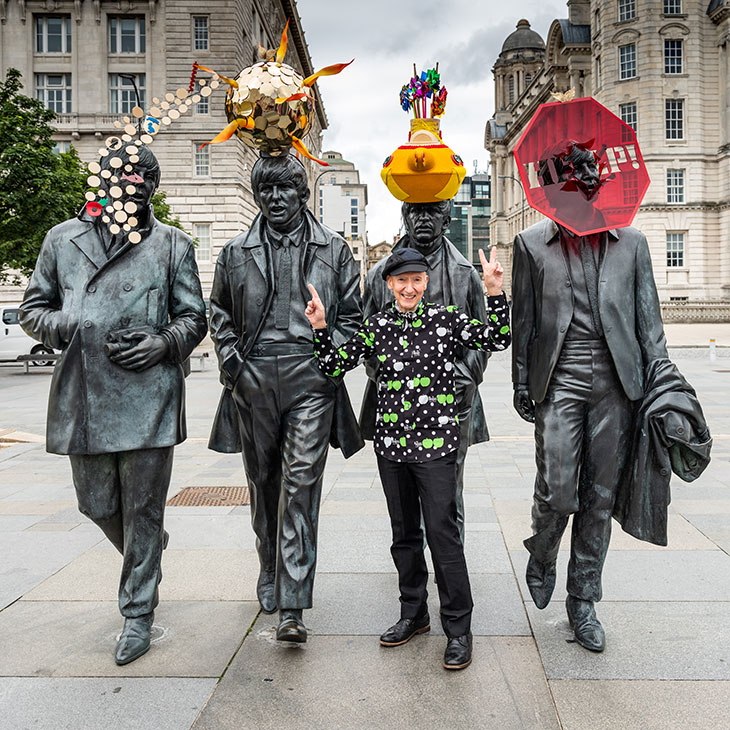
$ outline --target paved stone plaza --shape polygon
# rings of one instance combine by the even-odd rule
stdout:
[[[607,632],[607,651],[595,656],[572,642],[563,605],[567,551],[562,551],[555,597],[545,612],[536,610],[524,586],[524,575],[534,463],[531,428],[512,411],[508,353],[492,357],[482,392],[493,441],[471,449],[466,468],[467,556],[474,595],[474,664],[464,672],[447,673],[440,667],[445,642],[439,625],[436,589],[431,590],[432,631],[400,648],[380,648],[376,637],[399,616],[396,578],[389,552],[389,522],[370,446],[346,462],[336,450],[330,453],[323,495],[314,609],[304,613],[311,639],[303,646],[281,646],[273,639],[274,617],[260,614],[254,591],[258,569],[248,507],[168,507],[166,525],[171,539],[163,560],[164,578],[150,653],[124,668],[113,664],[114,643],[123,623],[115,604],[121,558],[77,511],[67,458],[46,454],[41,441],[0,448],[0,726],[5,730],[45,728],[52,730],[152,730],[441,728],[445,727],[547,730],[726,730],[730,718],[730,358],[709,363],[706,350],[676,350],[676,362],[698,392],[715,439],[712,464],[694,485],[674,481],[667,549],[635,541],[616,527],[605,570],[604,599],[597,610]],[[186,486],[241,486],[245,484],[239,457],[212,453],[205,447],[220,388],[212,361],[188,378],[188,441],[177,448],[171,495]],[[1,368],[1,428],[43,435],[50,369]],[[365,379],[361,368],[347,380],[357,410]]]

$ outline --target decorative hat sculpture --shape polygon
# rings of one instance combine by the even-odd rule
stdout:
[[[291,147],[304,156],[327,167],[327,163],[312,156],[302,142],[302,138],[309,132],[315,100],[312,86],[319,77],[338,74],[352,62],[328,66],[305,78],[290,66],[283,63],[287,48],[287,21],[278,50],[263,51],[264,59],[240,72],[235,80],[216,74],[218,78],[230,86],[226,97],[225,108],[229,123],[209,144],[225,142],[235,134],[247,145],[273,156],[287,153]],[[215,74],[213,70],[195,64],[194,72],[199,69]]]
[[[400,103],[405,112],[413,111],[414,117],[411,121],[411,129],[408,142],[398,148],[384,160],[381,176],[391,194],[402,202],[421,203],[435,202],[452,199],[457,192],[466,174],[463,162],[441,139],[439,118],[444,114],[447,92],[446,88],[441,85],[438,67],[424,71],[419,76],[414,63],[414,74],[409,83],[403,86],[400,93]]]

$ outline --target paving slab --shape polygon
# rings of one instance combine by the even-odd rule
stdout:
[[[233,549],[254,550],[256,538],[251,525],[250,517],[229,512],[220,516],[207,514],[195,515],[178,513],[177,508],[167,507],[165,515],[165,528],[170,536],[168,549]],[[251,514],[247,509],[245,514]]]
[[[559,714],[563,730],[644,730],[667,730],[674,727],[683,730],[726,730],[730,725],[730,682],[684,681],[586,681],[558,680],[549,683]]]
[[[164,578],[160,587],[161,599],[165,601],[256,601],[255,589],[259,568],[258,558],[254,550],[174,550],[169,548],[163,552],[162,566]],[[91,550],[80,556],[25,595],[23,600],[40,601],[103,601],[116,599],[121,568],[121,557],[114,549],[106,548]]]
[[[603,573],[603,599],[609,601],[730,601],[730,556],[722,550],[670,550],[665,547],[662,551],[628,550],[609,551]],[[560,551],[558,559],[558,576],[553,600],[564,601],[569,551]],[[526,549],[509,551],[523,595],[528,596],[524,577],[528,556]]]
[[[22,596],[50,576],[103,539],[99,534],[66,532],[41,533],[30,531],[0,533],[0,555],[5,556],[0,563],[0,610]]]
[[[187,730],[192,724],[215,687],[216,679],[201,679],[67,678],[5,678],[0,678],[0,714],[4,730],[96,730],[100,728],[113,728],[117,730],[140,730],[147,727],[156,730]]]
[[[716,602],[624,602],[602,601],[597,606],[597,614],[606,632],[606,650],[600,654],[589,652],[576,643],[566,617],[564,602],[554,600],[541,612],[531,603],[526,604],[530,620],[548,679],[603,679],[730,680],[730,628],[727,624],[730,603]]]
[[[3,650],[0,654],[0,676],[97,677],[108,676],[187,677],[220,677],[259,612],[258,602],[207,601],[191,602],[161,602],[155,613],[152,648],[143,658],[123,667],[118,667],[113,660],[116,643],[125,621],[119,614],[116,602],[51,602],[20,601],[0,612],[0,632],[3,636]]]
[[[318,635],[361,635],[378,636],[400,618],[397,575],[379,574],[320,573],[315,580],[314,608],[305,612],[305,622],[308,628]],[[530,636],[531,632],[516,582],[511,574],[470,574],[474,606],[471,631],[476,635],[509,636]],[[428,587],[432,635],[443,635],[439,615],[438,591],[431,574]],[[257,624],[274,625],[275,617],[262,616]]]
[[[442,668],[444,638],[421,636],[402,647],[387,650],[368,637],[315,637],[305,645],[290,647],[277,646],[268,630],[249,635],[195,726],[195,730],[242,730],[248,728],[286,730],[333,730],[359,728],[396,730],[417,728],[460,727],[493,730],[553,730],[559,727],[537,653],[531,640],[523,638],[475,638],[473,664],[464,671],[448,673]]]

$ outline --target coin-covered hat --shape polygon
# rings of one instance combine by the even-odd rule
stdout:
[[[286,154],[292,146],[298,153],[327,167],[327,162],[314,158],[303,144],[303,137],[310,131],[315,102],[314,83],[322,76],[334,75],[339,73],[353,61],[328,66],[305,78],[293,68],[283,62],[287,49],[288,20],[278,50],[260,50],[261,61],[242,70],[235,79],[216,74],[219,79],[229,85],[225,103],[226,115],[229,123],[209,144],[225,142],[235,134],[247,145],[274,156]],[[196,64],[194,68],[213,73],[212,69]]]
[[[398,148],[384,160],[381,176],[391,194],[400,201],[414,203],[424,203],[437,202],[454,198],[466,174],[463,162],[442,140],[440,130],[440,117],[444,113],[447,93],[446,88],[441,86],[437,63],[436,67],[417,74],[414,64],[414,74],[409,83],[403,86],[400,93],[400,103],[405,112],[413,111],[408,142]]]
[[[424,272],[428,270],[428,264],[424,256],[414,248],[402,248],[390,254],[383,268],[382,276],[385,280],[389,276],[396,275],[408,272]]]

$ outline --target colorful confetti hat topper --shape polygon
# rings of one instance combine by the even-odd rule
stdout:
[[[514,155],[528,202],[532,207],[577,235],[585,235],[630,225],[648,188],[650,181],[633,129],[593,98],[572,99],[569,91],[564,95],[555,95],[559,101],[542,104],[531,119],[515,148]],[[586,166],[593,169],[591,174],[586,173]]]
[[[302,142],[303,137],[309,132],[315,101],[313,85],[319,77],[338,74],[352,62],[328,66],[305,79],[291,67],[283,63],[287,47],[287,21],[278,50],[259,51],[264,60],[241,71],[236,79],[217,76],[230,86],[226,97],[225,108],[229,123],[209,144],[225,142],[235,134],[247,145],[273,156],[284,154],[292,147],[300,154],[325,166],[329,164],[312,156]],[[214,73],[211,69],[196,64],[196,69]]]
[[[466,174],[462,160],[441,139],[439,117],[444,113],[447,91],[441,86],[437,63],[436,68],[418,74],[414,64],[414,74],[409,83],[402,87],[399,97],[401,107],[407,112],[413,111],[413,116],[408,142],[398,148],[386,158],[381,171],[381,177],[392,195],[403,202],[422,203],[436,202],[454,198]]]

